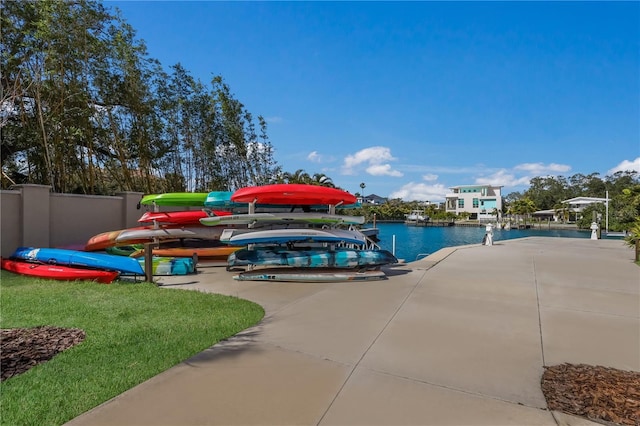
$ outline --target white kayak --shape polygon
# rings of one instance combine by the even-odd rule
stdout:
[[[366,244],[366,238],[363,234],[356,230],[329,229],[299,228],[285,229],[261,230],[234,235],[229,238],[229,244],[236,245],[259,244],[276,244],[297,243],[318,242],[339,244],[338,243],[362,245]]]
[[[337,214],[306,212],[276,212],[272,213],[239,214],[223,216],[213,216],[199,219],[203,225],[214,226],[232,224],[249,224],[259,222],[292,223],[331,224],[359,225],[365,222],[364,216],[335,215]]]
[[[125,230],[120,233],[115,240],[119,243],[136,240],[149,239],[168,239],[191,238],[218,240],[223,230],[223,228],[201,227],[160,228],[156,229],[151,228],[145,229],[137,229]]]

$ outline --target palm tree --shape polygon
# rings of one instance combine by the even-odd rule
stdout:
[[[554,206],[554,214],[562,219],[562,223],[566,223],[568,220],[570,216],[570,211],[571,211],[567,204],[563,203],[559,203]]]
[[[283,176],[285,182],[288,183],[307,184],[311,182],[311,178],[308,173],[306,173],[303,169],[299,169],[292,173],[285,172]]]
[[[315,173],[312,178],[311,183],[316,185],[329,187],[334,188],[335,186],[331,178],[326,175],[323,173]]]

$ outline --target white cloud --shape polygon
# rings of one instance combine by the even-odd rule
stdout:
[[[317,151],[312,151],[306,158],[312,162],[320,163],[321,161],[321,155],[319,155]]]
[[[620,163],[616,166],[608,171],[607,170],[607,175],[612,175],[619,171],[635,171],[640,173],[640,156],[634,160],[625,160]]]
[[[381,164],[379,165],[372,165],[366,168],[367,173],[373,176],[385,176],[402,177],[404,174],[396,170],[392,170],[390,164]]]
[[[537,176],[549,174],[560,173],[565,173],[571,170],[571,166],[567,165],[552,163],[546,165],[542,163],[523,163],[514,167],[514,170],[520,170],[525,171]]]
[[[284,122],[284,119],[281,117],[277,116],[274,116],[270,117],[265,117],[264,119],[267,123],[272,124],[276,124]]]
[[[511,173],[508,173],[506,169],[502,169],[492,174],[487,176],[481,177],[475,179],[475,184],[482,185],[504,186],[507,187],[528,186],[530,183],[531,177],[528,176],[518,177]]]
[[[351,175],[355,174],[355,169],[366,164],[365,171],[373,176],[382,175],[399,177],[404,175],[400,172],[392,169],[388,162],[397,160],[392,155],[389,148],[380,146],[376,146],[363,149],[352,155],[348,155],[344,160],[342,170],[342,174]]]
[[[427,174],[422,176],[423,180],[428,181],[435,181],[438,179],[438,175],[434,174]]]
[[[430,185],[422,183],[417,183],[411,182],[404,185],[396,191],[392,192],[389,196],[390,199],[400,198],[404,201],[422,201],[439,202],[444,201],[447,193],[451,191],[442,184],[436,184]]]

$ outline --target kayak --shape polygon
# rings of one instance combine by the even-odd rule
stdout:
[[[311,212],[305,213],[264,213],[242,214],[207,217],[200,219],[200,223],[207,226],[213,226],[231,224],[249,224],[257,222],[267,222],[284,224],[290,223],[327,224],[363,224],[366,219],[362,216],[353,216]]]
[[[169,224],[182,225],[199,224],[199,220],[211,216],[205,210],[194,210],[192,211],[158,212],[145,212],[139,220],[138,218],[138,222],[145,223],[155,222],[161,224]],[[230,215],[232,212],[220,210],[213,210],[210,214],[217,216]]]
[[[304,184],[274,184],[270,185],[247,187],[235,191],[231,197],[231,201],[237,202],[268,204],[303,205],[309,206],[318,204],[329,205],[353,204],[357,202],[357,198],[353,195],[340,189],[321,186]]]
[[[242,272],[232,278],[239,281],[265,281],[288,282],[308,282],[312,283],[335,282],[366,281],[381,280],[386,279],[386,274],[381,271],[361,271],[326,269],[310,270],[307,268],[266,268],[252,271]]]
[[[152,194],[144,196],[140,202],[141,205],[173,206],[203,206],[208,194],[208,193],[175,192],[175,193]]]
[[[106,254],[63,249],[45,248],[19,247],[10,258],[66,266],[91,268],[115,271],[119,271],[122,274],[144,275],[143,269],[135,259],[121,256]]]
[[[67,281],[85,280],[108,284],[115,280],[118,276],[120,272],[91,269],[86,269],[57,265],[30,262],[11,259],[1,259],[1,268],[8,271],[22,275],[40,278]]]
[[[346,248],[337,248],[333,250],[326,248],[311,248],[289,249],[277,247],[260,247],[252,249],[241,249],[229,255],[228,260],[228,267],[255,266],[283,266],[303,268],[367,268],[378,267],[383,265],[397,263],[397,258],[387,250],[362,250]]]
[[[228,243],[232,245],[265,244],[307,243],[311,242],[341,244],[339,243],[362,245],[366,244],[366,239],[363,234],[358,231],[354,231],[338,229],[293,228],[286,228],[284,229],[262,230],[241,233],[230,237]]]

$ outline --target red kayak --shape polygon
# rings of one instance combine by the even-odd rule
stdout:
[[[57,265],[37,263],[8,259],[1,259],[1,268],[8,271],[27,276],[49,279],[66,281],[85,280],[94,281],[107,284],[115,280],[118,276],[120,272],[114,271],[84,269]]]
[[[193,224],[200,224],[199,219],[208,217],[208,214],[202,210],[196,210],[192,211],[183,211],[161,212],[147,212],[137,221],[143,223],[156,221],[157,223],[170,224],[178,224],[182,225]],[[211,212],[216,216],[230,215],[232,213],[228,211],[216,211]]]
[[[325,205],[352,204],[356,203],[357,199],[354,195],[339,189],[321,186],[304,184],[273,184],[267,185],[241,188],[232,194],[231,199],[234,202],[243,202],[248,203],[255,202],[259,204],[302,205],[316,205],[320,204]]]

